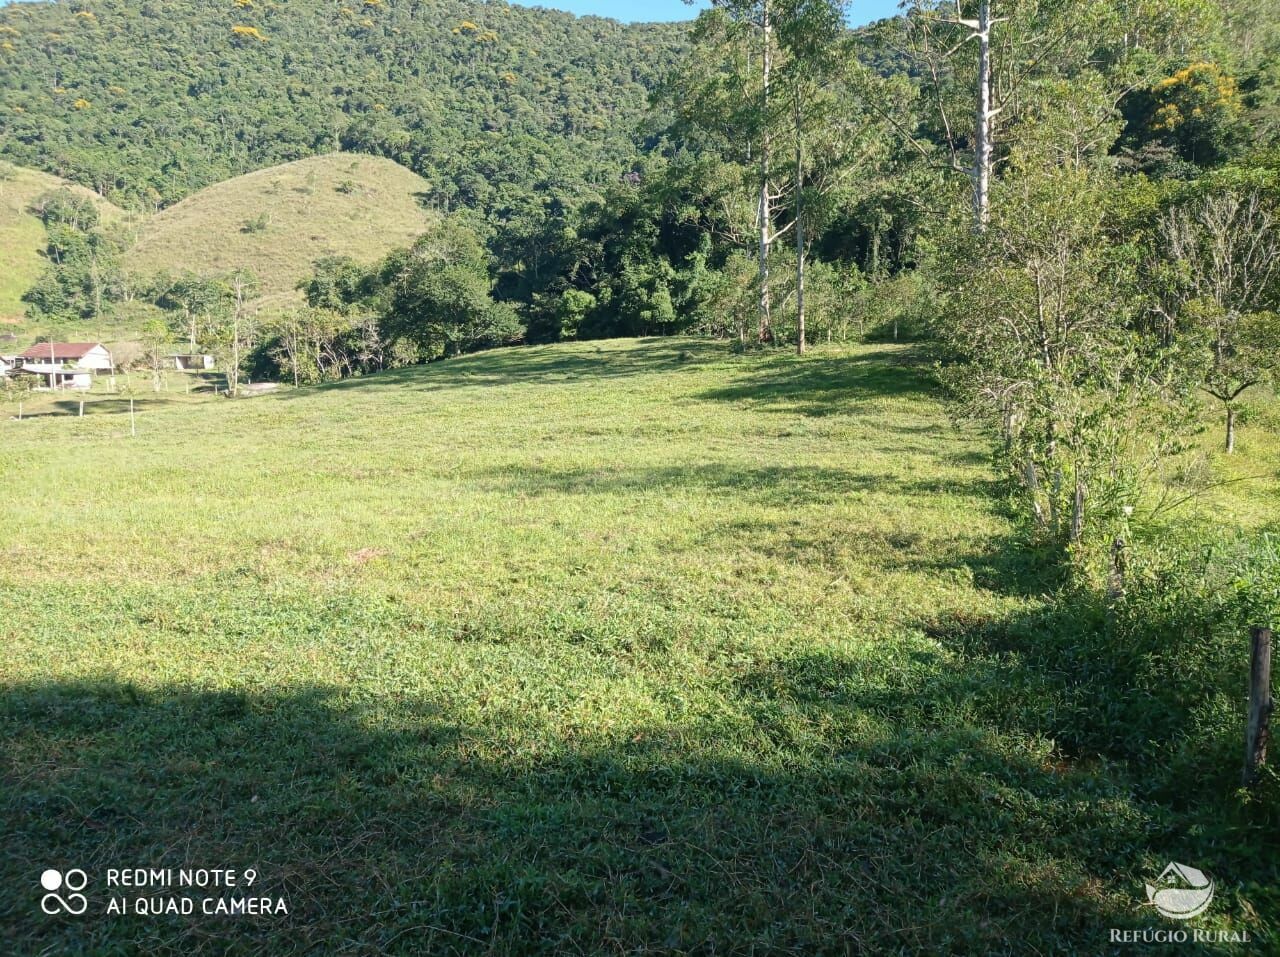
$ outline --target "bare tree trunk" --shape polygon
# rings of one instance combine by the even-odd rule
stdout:
[[[796,166],[795,189],[796,220],[795,227],[796,231],[797,333],[797,353],[804,356],[806,350],[805,275],[806,263],[803,194],[804,185],[803,144],[799,95],[797,92],[795,106]]]
[[[1045,516],[1040,501],[1040,489],[1037,469],[1034,461],[1028,459],[1025,470],[1025,480],[1034,519],[1038,528],[1043,528],[1045,524]]]
[[[990,187],[992,156],[991,125],[996,112],[992,108],[991,99],[992,77],[991,54],[991,0],[980,0],[976,34],[979,42],[979,63],[974,165],[972,170],[975,229],[984,232],[989,221]]]
[[[1260,768],[1266,763],[1270,732],[1270,719],[1275,705],[1271,690],[1271,649],[1273,633],[1270,628],[1256,627],[1251,630],[1251,658],[1245,762],[1243,782],[1247,788],[1257,783]]]
[[[232,350],[232,359],[228,373],[228,390],[233,398],[238,397],[238,385],[240,366],[240,341],[238,309],[237,315],[233,323]]]
[[[90,278],[93,292],[94,310],[94,321],[100,321],[103,313],[103,307],[102,286],[99,271],[98,254],[96,248],[94,248],[91,259]]]
[[[759,210],[759,314],[758,337],[760,342],[766,341],[771,321],[771,303],[769,285],[769,256],[772,239],[772,216],[770,186],[770,150],[769,111],[772,73],[772,26],[770,0],[764,0],[762,11],[762,37],[763,41],[761,119],[762,130]]]
[[[234,283],[234,294],[235,298],[232,331],[232,359],[228,373],[228,392],[232,398],[237,398],[241,363],[242,333],[242,324],[244,316],[246,289],[242,277],[236,276]]]
[[[1113,539],[1109,562],[1107,596],[1109,609],[1125,594],[1128,562],[1128,546],[1123,535],[1118,535]]]
[[[1085,518],[1085,507],[1086,493],[1083,481],[1076,479],[1070,531],[1070,543],[1075,544],[1081,541],[1083,534]]]
[[[1226,412],[1226,437],[1225,450],[1227,454],[1233,454],[1235,450],[1236,418],[1236,411],[1234,407],[1229,405]]]

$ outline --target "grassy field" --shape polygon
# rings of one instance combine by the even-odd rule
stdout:
[[[98,206],[104,221],[122,220],[125,213],[88,190],[51,175],[19,167],[0,161],[0,334],[5,332],[8,325],[18,325],[24,314],[22,298],[44,266],[45,231],[40,219],[29,211],[31,204],[44,193],[59,189],[69,189],[79,195],[92,198]]]
[[[113,397],[96,395],[90,413],[3,421],[0,587],[0,799],[6,834],[0,849],[0,948],[9,953],[518,954],[1111,953],[1109,929],[1159,926],[1142,889],[1172,859],[1204,868],[1220,882],[1215,908],[1195,925],[1251,933],[1250,953],[1269,952],[1280,917],[1273,819],[1230,801],[1239,759],[1196,780],[1188,798],[1151,793],[1146,762],[1067,749],[1055,736],[1055,662],[1035,648],[978,648],[976,626],[1025,619],[1043,608],[1052,581],[1013,536],[982,441],[951,422],[912,349],[889,345],[741,357],[716,343],[645,340],[510,350],[241,402],[142,396],[136,440]],[[254,867],[261,892],[287,899],[288,916],[251,918],[103,916],[106,867]],[[1206,507],[1251,530],[1280,527],[1273,407],[1265,406],[1243,434],[1235,470],[1264,477],[1219,489]],[[86,870],[93,917],[43,917],[37,875],[48,866]]]
[[[395,246],[406,246],[431,227],[433,219],[418,199],[429,187],[425,180],[388,159],[336,152],[258,171],[206,188],[144,223],[128,264],[140,274],[189,270],[205,275],[223,274],[238,268],[250,269],[260,278],[263,307],[297,302],[296,284],[311,275],[313,262],[324,257],[343,255],[371,264]]]

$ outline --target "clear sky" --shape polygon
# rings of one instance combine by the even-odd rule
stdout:
[[[696,12],[709,4],[703,0],[691,5],[679,0],[515,0],[529,6],[542,6],[569,11],[578,14],[593,14],[612,17],[624,21],[683,20],[692,18]],[[898,10],[898,0],[851,0],[850,23],[859,25],[894,15]]]
[[[700,0],[696,5],[689,5],[680,0],[544,0],[544,2],[525,2],[524,5],[542,6],[569,11],[578,14],[593,14],[612,17],[625,21],[682,20],[692,18],[698,10],[707,5],[705,0]],[[898,8],[898,0],[851,0],[851,24],[858,25],[894,15]],[[15,0],[0,0],[1,7]]]

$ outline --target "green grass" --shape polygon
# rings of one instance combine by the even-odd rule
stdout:
[[[141,275],[188,270],[204,275],[223,274],[238,268],[253,270],[261,282],[262,307],[298,303],[297,283],[311,275],[314,261],[329,256],[347,255],[363,263],[373,263],[393,247],[407,245],[430,228],[435,218],[418,201],[429,188],[425,180],[392,161],[372,156],[336,153],[260,170],[207,188],[155,216],[143,225],[128,264]],[[261,229],[249,226],[263,216]]]
[[[67,189],[94,200],[106,222],[123,219],[126,214],[88,190],[52,175],[19,167],[0,161],[0,333],[6,332],[9,326],[21,327],[25,310],[22,298],[44,267],[45,230],[38,217],[30,212],[30,205],[44,193],[59,189]]]
[[[741,357],[714,343],[647,340],[508,350],[253,400],[147,403],[134,440],[118,407],[3,423],[0,589],[0,797],[6,832],[0,855],[0,944],[13,953],[974,953],[1107,953],[1110,928],[1155,926],[1141,886],[1172,858],[1206,869],[1220,881],[1219,901],[1196,925],[1273,933],[1277,923],[1275,841],[1229,801],[1236,764],[1196,784],[1223,799],[1184,805],[1149,793],[1143,761],[1063,752],[1036,697],[1056,668],[1030,647],[1018,664],[968,640],[978,624],[1024,619],[1045,607],[1046,575],[1016,543],[980,438],[952,424],[912,349],[889,345]],[[43,918],[36,879],[45,866],[84,867],[100,908],[105,867],[256,867],[264,892],[288,898],[287,918]],[[1280,505],[1251,503],[1249,528],[1276,526]],[[1252,431],[1237,465],[1276,475],[1275,462],[1255,458]],[[1240,827],[1260,850],[1243,853]]]

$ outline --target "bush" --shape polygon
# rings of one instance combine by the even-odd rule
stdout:
[[[1280,542],[1265,536],[1252,542],[1195,541],[1151,547],[1130,562],[1124,593],[1110,604],[1098,590],[1077,584],[1068,586],[1040,610],[1009,620],[982,624],[963,634],[969,650],[993,662],[992,680],[975,689],[976,706],[997,723],[1051,739],[1064,759],[1131,762],[1145,771],[1134,788],[1175,804],[1190,804],[1198,796],[1228,794],[1238,783],[1241,768],[1251,626],[1275,626],[1280,619]]]
[[[241,228],[241,232],[245,234],[260,234],[265,232],[269,228],[270,222],[270,218],[269,214],[265,212],[250,220],[245,221]]]

